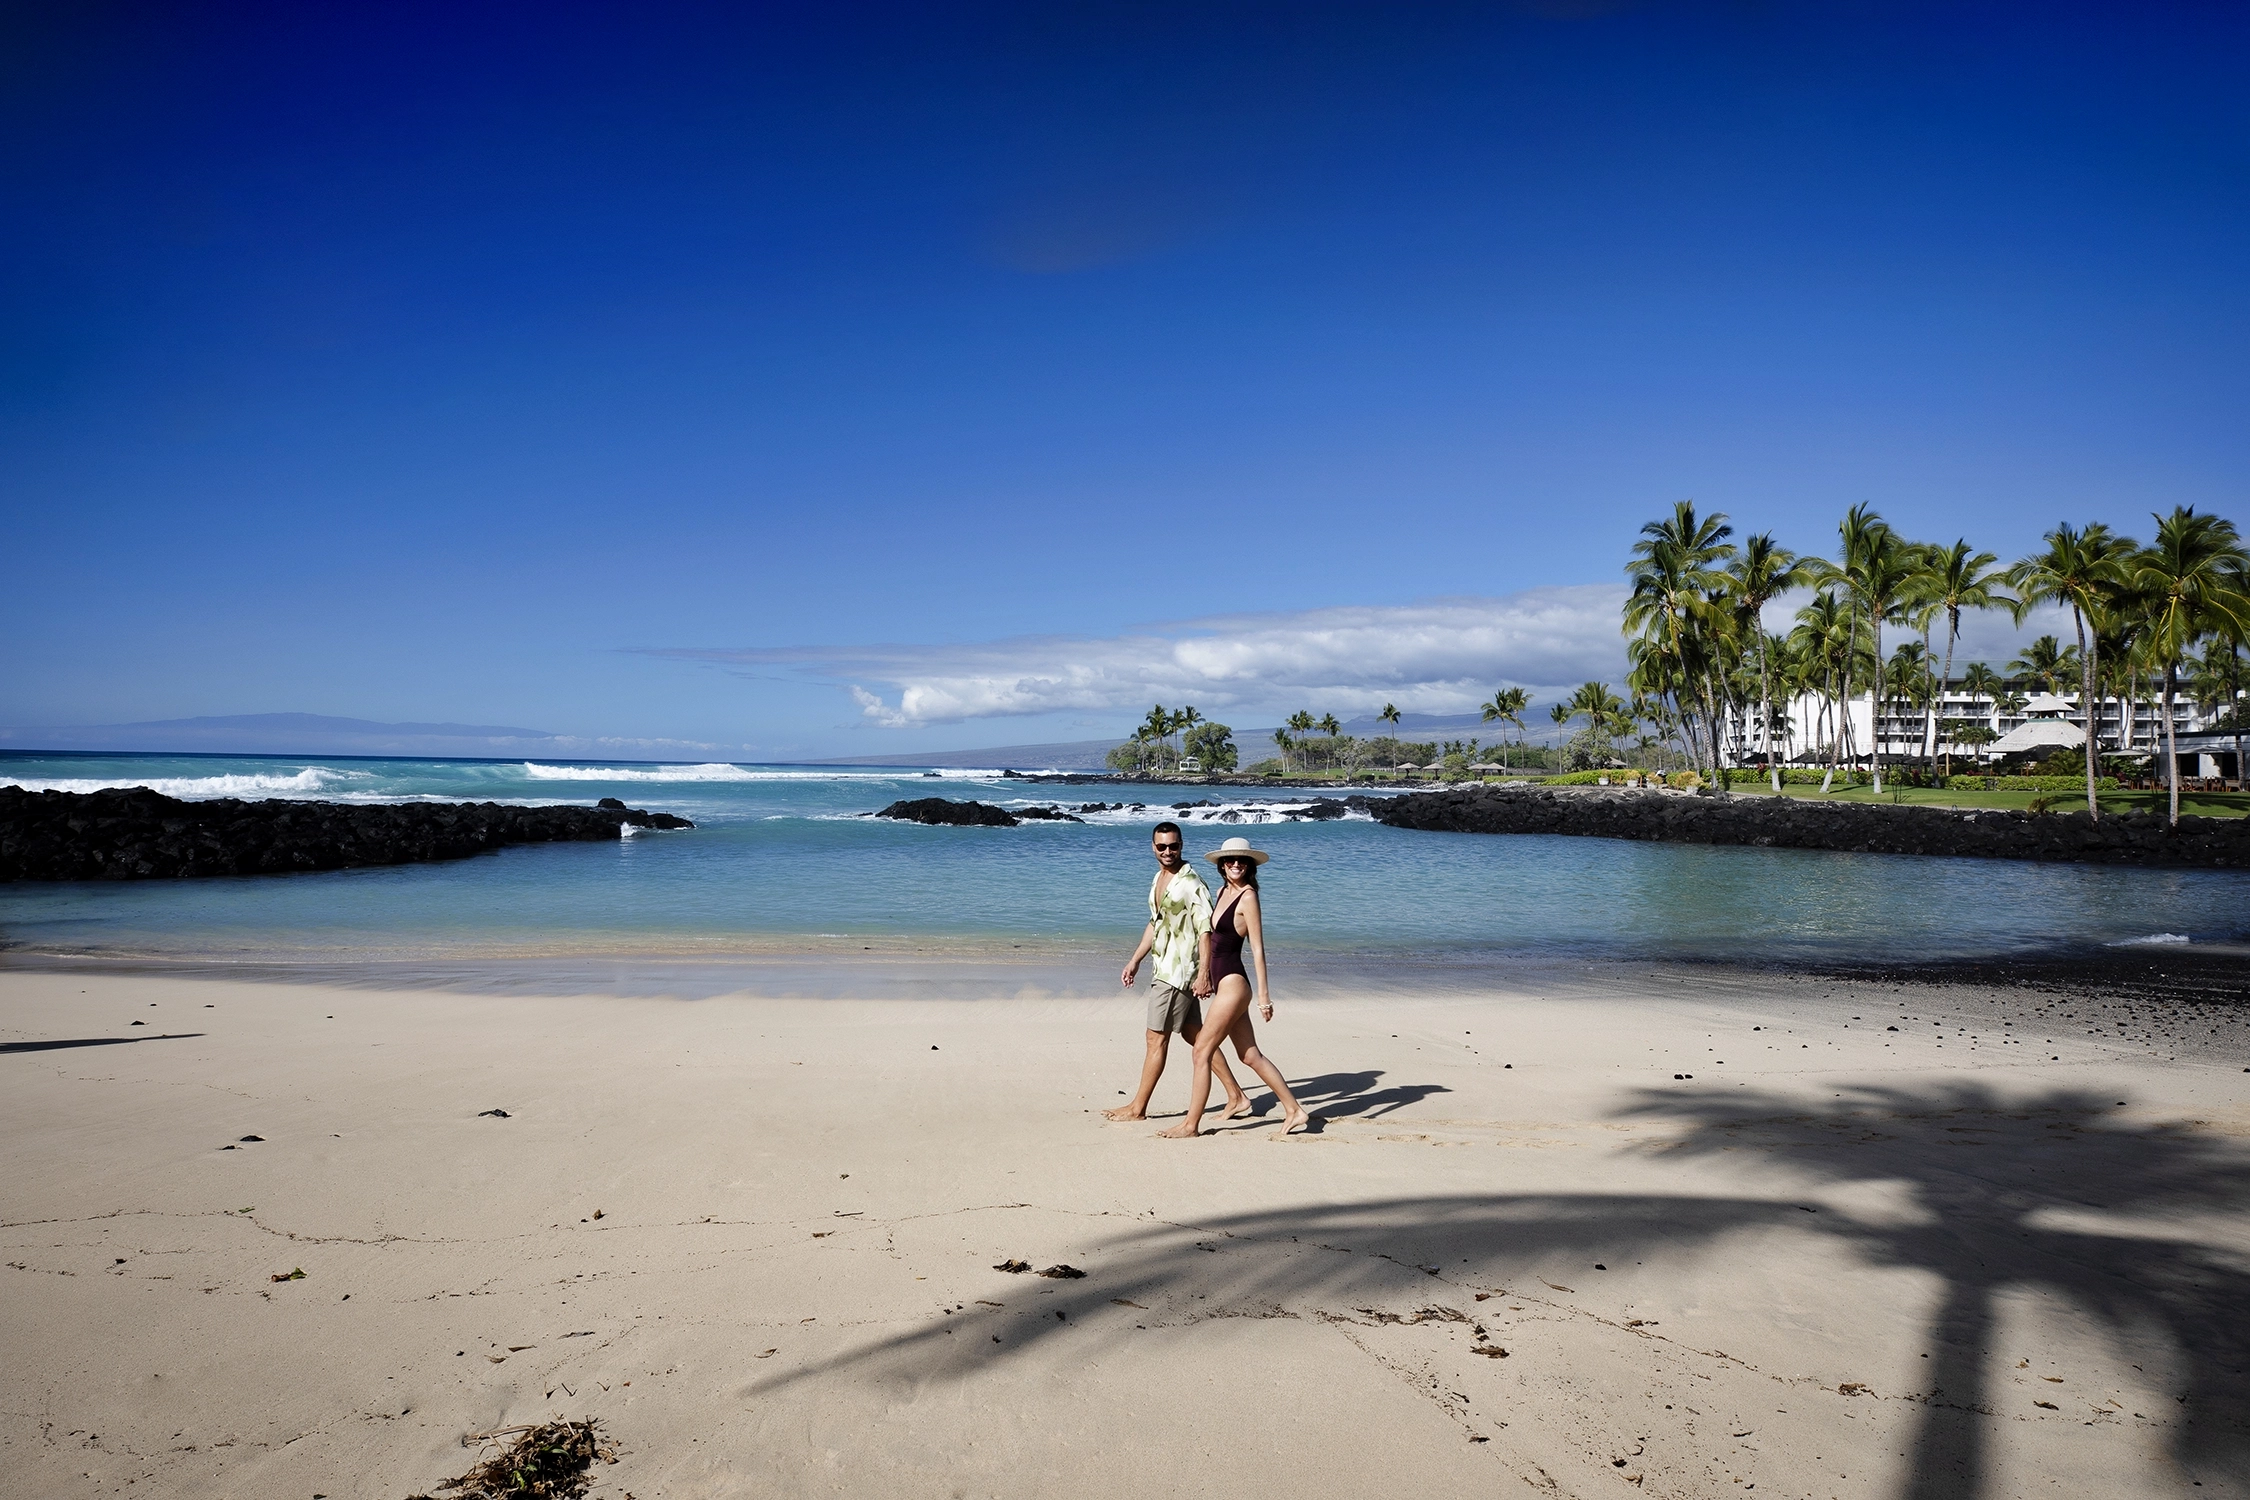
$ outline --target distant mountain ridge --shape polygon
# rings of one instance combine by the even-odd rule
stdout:
[[[720,747],[677,740],[569,736],[534,728],[440,722],[387,722],[305,713],[276,713],[201,717],[104,725],[29,727],[0,727],[0,749],[229,754],[424,756],[447,758],[508,758],[521,755],[572,758],[599,756],[648,760],[707,758]]]

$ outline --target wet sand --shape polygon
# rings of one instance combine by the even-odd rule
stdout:
[[[10,1166],[0,1184],[0,1495],[398,1496],[425,1491],[471,1464],[463,1437],[554,1416],[597,1416],[622,1448],[595,1495],[1142,1496],[1216,1487],[1313,1495],[1466,1494],[1879,1496],[2244,1494],[2250,1448],[2250,1079],[2237,1010],[2172,998],[2168,1012],[2087,990],[1615,965],[1480,994],[1283,997],[1265,1038],[1323,1127],[1285,1140],[1267,1116],[1180,1144],[1098,1116],[1133,1084],[1141,1025],[1135,999],[802,999],[398,990],[94,973],[0,971],[0,1109]],[[1175,1113],[1186,1088],[1181,1056],[1157,1095]]]

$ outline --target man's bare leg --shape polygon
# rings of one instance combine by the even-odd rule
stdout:
[[[1119,1122],[1146,1120],[1146,1110],[1164,1070],[1168,1054],[1169,1035],[1165,1032],[1146,1031],[1146,1052],[1138,1091],[1127,1106],[1114,1107],[1104,1111],[1105,1118]]]

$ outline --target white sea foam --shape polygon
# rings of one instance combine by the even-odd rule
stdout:
[[[726,763],[640,767],[612,767],[557,765],[525,761],[522,774],[529,780],[622,783],[699,783],[816,782],[920,779],[923,772],[882,768],[811,769],[750,767]],[[945,779],[996,779],[999,772],[948,771],[940,774]]]
[[[2192,940],[2185,934],[2164,932],[2114,941],[2106,946],[2131,946],[2188,944]]]
[[[772,775],[750,771],[736,765],[720,763],[633,768],[562,766],[526,762],[523,769],[527,779],[546,781],[648,782],[736,782],[775,779]]]
[[[91,792],[110,789],[145,787],[164,795],[184,800],[236,797],[320,797],[344,782],[368,778],[371,773],[344,771],[314,765],[292,774],[231,774],[183,778],[87,778],[35,779],[13,782],[28,791]]]

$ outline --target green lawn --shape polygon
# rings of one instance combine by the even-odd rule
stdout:
[[[1819,800],[1918,804],[1963,808],[2025,809],[2035,797],[2049,796],[2053,811],[2066,812],[2084,807],[2084,792],[2038,793],[2027,791],[1969,791],[1887,787],[1879,798],[1870,787],[1840,788],[1824,797],[1817,785],[1787,784],[1783,790],[1786,796]],[[2250,817],[2250,793],[2189,793],[2182,794],[2181,813],[2213,817]],[[2164,792],[2112,791],[2099,794],[2099,804],[2104,812],[2148,811],[2162,813],[2168,808]],[[1768,782],[1737,780],[1731,791],[1738,796],[1772,795]]]

